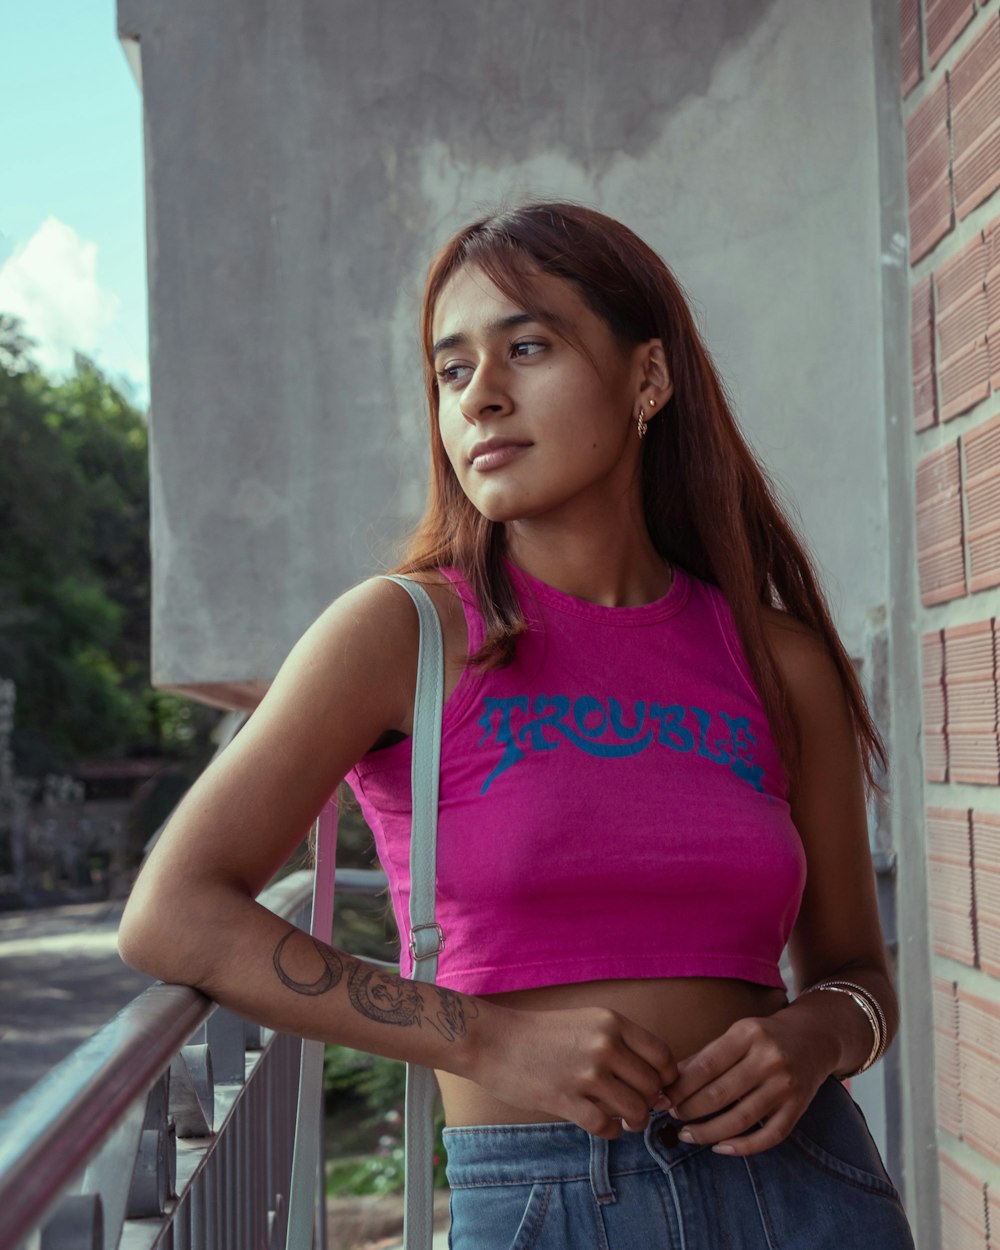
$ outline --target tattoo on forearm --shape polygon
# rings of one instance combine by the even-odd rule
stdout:
[[[352,965],[348,978],[348,993],[353,1006],[363,1015],[376,1021],[404,1026],[419,1025],[424,1006],[418,987],[394,974],[370,967],[359,962]]]
[[[344,969],[343,961],[336,951],[306,934],[295,928],[290,928],[276,946],[273,957],[273,965],[278,976],[282,983],[295,992],[304,995],[315,996],[325,993],[337,985],[342,978]],[[314,981],[301,981],[291,976],[282,963],[283,954],[286,959],[285,946],[294,935],[300,935],[310,944],[322,962],[323,968]]]
[[[469,1022],[480,1014],[475,1001],[445,988],[417,983],[350,958],[344,959],[337,951],[295,928],[290,928],[276,946],[273,957],[275,970],[281,982],[296,993],[313,996],[325,993],[339,984],[347,970],[347,990],[350,1001],[359,1013],[374,1021],[406,1027],[421,1027],[425,1021],[449,1043],[465,1036]],[[304,981],[292,976],[286,965],[289,961],[288,942],[298,935],[308,947],[298,944],[297,970],[306,957],[312,962],[312,955],[303,956],[302,951],[312,949],[322,962],[322,969],[314,980]],[[436,995],[436,1005],[430,995]]]
[[[455,992],[439,987],[434,987],[440,1001],[439,1008],[435,1018],[429,1021],[447,1042],[465,1036],[467,1029],[467,1020],[478,1017],[478,1008],[473,1000],[465,1000]]]

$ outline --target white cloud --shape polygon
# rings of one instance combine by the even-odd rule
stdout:
[[[97,245],[81,238],[73,228],[50,215],[27,241],[16,248],[0,268],[0,309],[23,319],[26,333],[38,342],[33,354],[40,367],[47,373],[62,374],[72,370],[74,350],[89,354],[108,372],[125,371],[135,383],[141,395],[148,385],[148,364],[138,353],[114,351],[115,362],[109,365],[102,350],[121,338],[114,330],[120,302],[116,295],[102,287],[97,276]]]

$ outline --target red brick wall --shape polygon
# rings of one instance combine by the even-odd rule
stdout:
[[[1000,82],[1000,0],[899,0],[910,228],[911,324],[917,552],[921,608],[924,767],[930,920],[933,952],[934,1080],[944,1250],[1000,1249],[1000,691]]]

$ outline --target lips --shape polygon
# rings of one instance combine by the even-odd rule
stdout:
[[[529,442],[505,438],[492,438],[475,444],[469,452],[469,461],[476,470],[483,471],[499,467],[513,459],[522,451],[531,446]]]

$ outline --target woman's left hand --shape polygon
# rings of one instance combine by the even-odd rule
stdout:
[[[829,1034],[809,1014],[787,1008],[765,1017],[750,1017],[737,1020],[723,1034],[692,1055],[678,1061],[679,1078],[664,1089],[665,1097],[654,1104],[654,1110],[670,1108],[676,1118],[687,1121],[713,1117],[683,1129],[681,1139],[696,1144],[711,1144],[719,1154],[750,1155],[775,1146],[788,1135],[838,1061]],[[766,1122],[753,1132],[745,1132],[762,1120]]]

